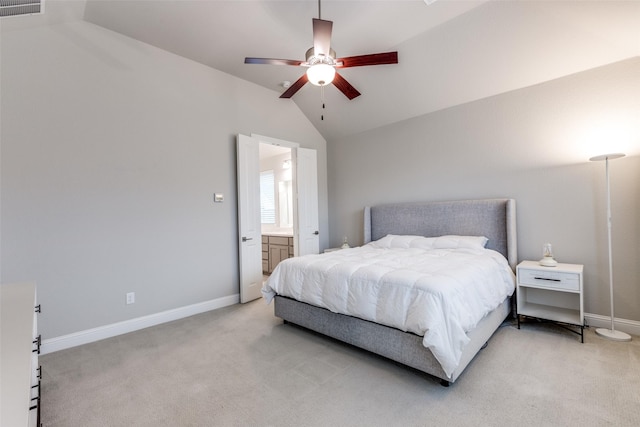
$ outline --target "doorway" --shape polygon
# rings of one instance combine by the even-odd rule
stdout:
[[[237,151],[238,213],[240,285],[240,299],[243,303],[261,297],[262,271],[272,271],[281,260],[293,256],[319,253],[317,159],[317,152],[312,149],[300,148],[299,144],[256,135],[238,135]],[[263,209],[261,201],[262,195],[260,190],[261,171],[272,171],[264,176],[265,184],[273,189],[270,195],[270,200]],[[265,158],[271,158],[269,166],[261,166],[260,160],[262,150]],[[267,238],[264,247],[263,240],[263,222],[266,226],[265,231],[274,235]]]
[[[259,148],[260,170],[260,204],[261,226],[262,256],[262,268],[263,276],[268,276],[281,260],[294,256],[298,251],[294,236],[294,214],[293,189],[295,185],[292,164],[292,148],[260,142]]]

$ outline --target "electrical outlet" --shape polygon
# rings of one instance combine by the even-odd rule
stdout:
[[[130,292],[126,294],[126,303],[127,305],[135,303],[135,292]]]

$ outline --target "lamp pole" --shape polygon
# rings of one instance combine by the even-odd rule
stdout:
[[[593,161],[605,161],[606,177],[607,220],[608,236],[609,277],[610,299],[611,329],[601,328],[596,328],[596,334],[605,338],[617,341],[630,341],[631,339],[630,335],[620,331],[615,331],[614,318],[614,303],[613,280],[613,267],[612,244],[612,221],[610,197],[610,187],[609,164],[609,160],[617,159],[625,156],[625,154],[619,153],[613,153],[593,157],[588,160]]]

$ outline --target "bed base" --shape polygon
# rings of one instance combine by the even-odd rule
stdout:
[[[274,314],[284,320],[366,350],[441,379],[441,384],[447,386],[455,381],[482,347],[483,347],[509,314],[511,310],[511,298],[507,298],[499,307],[487,315],[468,335],[471,340],[464,349],[460,363],[449,379],[429,349],[424,347],[420,336],[368,321],[345,315],[332,312],[328,310],[281,296],[275,296]]]

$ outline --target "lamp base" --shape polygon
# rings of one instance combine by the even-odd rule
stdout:
[[[608,339],[616,341],[631,341],[631,336],[623,332],[615,330],[603,328],[596,328],[596,334]]]
[[[550,267],[556,267],[558,263],[557,262],[553,257],[549,257],[545,256],[539,262],[539,263],[541,266]]]

